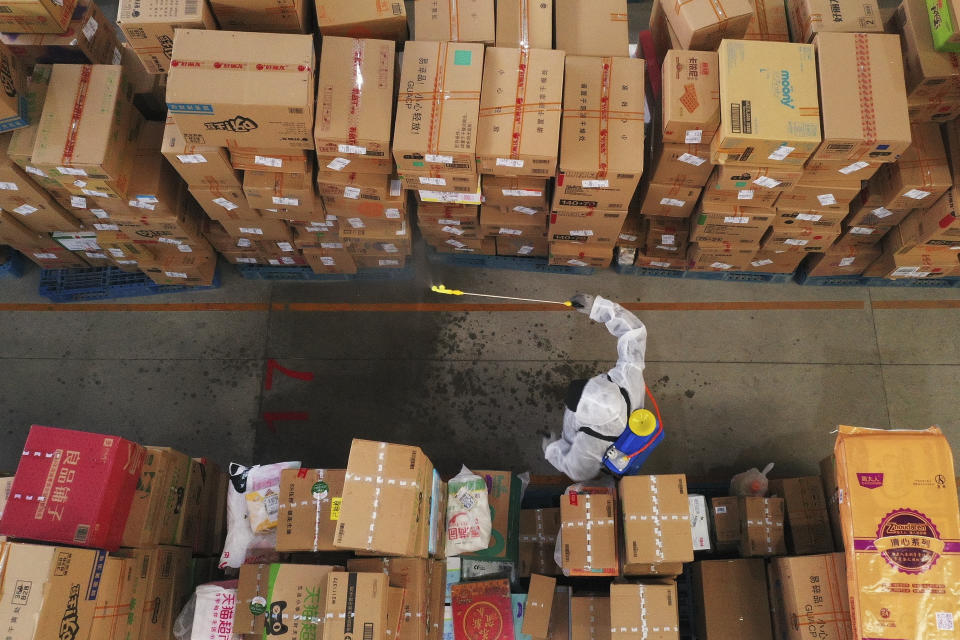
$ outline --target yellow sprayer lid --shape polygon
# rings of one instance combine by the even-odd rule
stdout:
[[[654,432],[657,425],[656,418],[652,412],[644,409],[640,409],[631,413],[628,422],[628,426],[633,433],[638,436],[648,436]]]

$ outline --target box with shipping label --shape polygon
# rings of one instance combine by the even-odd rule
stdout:
[[[881,256],[883,250],[877,245],[856,245],[839,248],[831,248],[828,252],[813,256],[805,267],[806,274],[810,277],[827,276],[860,275],[875,261]],[[834,548],[834,541],[831,540],[830,548]],[[828,520],[828,532],[832,529]]]
[[[738,559],[701,561],[693,564],[693,592],[695,600],[698,604],[695,623],[697,637],[706,640],[738,640],[744,638],[772,638],[765,564],[763,559]]]
[[[884,31],[877,0],[787,0],[788,21],[794,42],[809,42],[820,32],[880,33]]]
[[[59,34],[66,30],[77,3],[77,0],[65,0],[61,3],[54,0],[8,0],[0,5],[0,31],[7,33],[18,33]]]
[[[498,207],[482,206],[480,216],[480,226],[478,230],[481,235],[494,236],[505,235],[521,237],[543,237],[547,230],[547,215],[542,213],[527,214],[504,210]]]
[[[937,251],[897,255],[889,251],[884,246],[884,253],[863,272],[863,277],[893,279],[930,279],[943,278],[956,272],[958,263],[956,252]],[[886,237],[894,235],[892,230]]]
[[[798,166],[760,166],[738,165],[717,165],[715,171],[716,183],[725,189],[734,189],[738,191],[744,189],[751,189],[756,193],[781,193],[792,190],[795,185],[806,175],[806,169]]]
[[[667,185],[676,185],[695,188],[702,187],[710,176],[714,166],[709,161],[710,156],[709,148],[703,145],[691,145],[676,143],[669,143],[657,144],[655,141],[651,159],[651,166],[646,172],[648,180],[652,183]]]
[[[732,182],[720,182],[719,171],[715,171],[704,185],[702,203],[712,205],[747,206],[765,208],[772,207],[781,195],[778,191],[751,183],[743,188],[731,187]]]
[[[8,14],[4,14],[0,21],[0,26],[5,32],[0,34],[0,43],[5,44],[27,69],[36,64],[119,64],[122,48],[115,30],[111,28],[101,28],[111,24],[93,0],[79,0],[74,8],[65,31],[61,34],[11,33],[2,25],[2,21]]]
[[[24,444],[23,453],[0,527],[0,535],[115,550],[119,547],[143,462],[144,448],[119,437],[33,425]]]
[[[753,8],[748,0],[726,0],[722,3],[710,2],[706,0],[692,0],[692,2],[668,4],[664,7],[667,22],[675,33],[682,49],[712,51],[716,50],[723,39],[739,39],[745,35],[753,17]]]
[[[840,250],[851,247],[864,246],[876,246],[890,229],[889,227],[883,227],[842,224],[843,233],[830,248],[830,250]]]
[[[689,187],[667,184],[659,184],[651,182],[641,186],[640,190],[641,196],[640,212],[644,215],[676,217],[686,218],[692,213],[701,193],[701,188],[695,187]]]
[[[309,0],[211,0],[210,5],[221,29],[232,31],[300,34],[310,34],[314,28],[309,7],[314,3]],[[352,4],[365,5],[374,3],[356,3],[334,2],[343,5]]]
[[[331,170],[320,168],[317,172],[316,179],[317,191],[319,195],[358,201],[365,200],[381,201],[396,196],[391,196],[392,183],[396,180],[385,174],[359,173],[351,171]],[[395,189],[398,194],[400,189]]]
[[[790,34],[785,4],[776,0],[748,0],[753,8],[753,14],[748,25],[747,30],[742,39],[783,42],[790,42]]]
[[[628,213],[617,239],[617,246],[623,248],[641,248],[644,244],[644,232],[642,218],[639,214]]]
[[[773,559],[768,567],[769,591],[775,640],[804,640],[814,633],[823,640],[853,640],[853,635],[846,586],[846,574],[843,555],[838,552],[800,557],[785,557]]]
[[[39,233],[46,233],[58,231],[76,231],[81,228],[80,221],[69,212],[65,211],[56,201],[30,179],[18,167],[12,166],[6,170],[0,169],[0,188],[0,203],[0,208],[16,216],[27,228]]]
[[[813,45],[772,42],[727,40],[721,43],[719,50],[721,122],[718,132],[711,145],[714,162],[719,164],[778,165],[801,166],[817,148],[821,140],[819,103],[816,62]]]
[[[762,250],[757,252],[748,265],[743,269],[746,271],[769,273],[793,273],[804,259],[806,254],[791,252],[764,251]]]
[[[626,214],[617,212],[592,211],[588,214],[583,216],[567,216],[555,213],[551,213],[548,230],[548,237],[550,241],[557,241],[600,245],[611,247],[616,243],[619,234]]]
[[[833,546],[830,534],[829,523],[820,478],[816,476],[772,480],[770,484],[770,495],[783,498],[787,525],[787,540],[791,553],[801,555],[833,552]]]
[[[250,170],[300,174],[307,173],[310,160],[309,152],[304,150],[257,147],[242,147],[235,144],[228,145],[231,165],[235,170]]]
[[[624,563],[623,572],[626,576],[648,575],[665,575],[663,568],[666,564],[682,570],[681,563],[693,561],[693,550],[690,534],[690,520],[685,475],[673,475],[631,476],[620,479],[619,490],[623,523]]]
[[[679,619],[676,584],[614,584],[610,586],[610,626],[616,637],[625,640],[679,640]]]
[[[425,171],[416,171],[402,170],[399,178],[404,189],[429,191],[444,197],[448,194],[453,198],[458,193],[480,192],[480,180],[479,175],[472,173],[467,174],[449,173],[444,170],[430,169]]]
[[[617,534],[617,494],[613,487],[601,486],[575,485],[568,488],[561,497],[561,513],[562,525],[560,537],[562,566],[563,574],[569,576],[616,576],[620,573]]]
[[[335,242],[329,243],[323,242],[320,247],[307,247],[302,249],[303,258],[315,273],[342,274],[352,274],[357,272],[356,262],[344,244]]]
[[[801,182],[788,192],[782,193],[776,201],[777,207],[791,207],[799,210],[810,209],[818,209],[840,213],[848,211],[850,204],[860,192],[860,185],[852,186],[843,186],[836,184],[821,185],[804,183],[801,178]]]
[[[553,0],[543,0],[539,2],[531,3],[526,0],[496,0],[496,37],[495,46],[500,47],[517,48],[524,47],[546,49],[553,49]]]
[[[694,243],[689,245],[687,256],[688,267],[692,269],[710,271],[735,271],[744,269],[749,263],[758,248],[756,245],[744,245],[741,250],[728,245],[715,245]]]
[[[407,191],[400,188],[400,181],[391,180],[390,193],[387,199],[381,201],[330,197],[325,195],[322,200],[324,208],[328,214],[343,217],[357,217],[381,220],[400,220],[406,218],[407,206]]]
[[[728,241],[736,243],[755,244],[761,240],[772,222],[774,215],[770,210],[765,209],[724,205],[709,205],[691,217],[690,241],[700,243],[721,242]]]
[[[427,640],[432,617],[436,613],[430,610],[438,591],[442,599],[444,587],[443,583],[434,581],[432,562],[428,560],[407,558],[360,558],[349,560],[347,564],[348,572],[379,573],[387,576],[390,587],[402,588],[405,595],[402,608],[402,619],[398,639],[403,640]]]
[[[762,241],[761,248],[768,251],[817,252],[822,252],[829,248],[840,235],[842,230],[839,223],[831,227],[821,228],[811,228],[794,226],[785,228],[774,225]]]
[[[689,235],[689,220],[682,218],[676,218],[648,216],[645,220],[646,241],[644,248],[644,253],[649,256],[669,257],[686,255]]]
[[[477,155],[478,169],[483,173],[508,176],[531,176],[547,178],[555,175],[557,164],[563,85],[564,52],[556,50],[499,48],[495,47],[486,49],[477,140]]]
[[[784,500],[780,498],[767,498],[748,496],[741,496],[739,502],[741,536],[739,550],[742,557],[785,555],[786,551],[784,524]]]
[[[546,237],[531,238],[508,235],[506,236],[498,236],[496,239],[496,248],[498,256],[547,257],[549,250],[549,245]]]
[[[405,40],[407,35],[407,16],[403,2],[397,1],[390,2],[365,0],[359,2],[352,0],[315,0],[316,18],[320,33],[324,36],[337,36],[357,38],[373,38],[393,40]]]
[[[475,174],[476,134],[479,112],[484,50],[481,44],[413,41],[406,45],[401,70],[393,144],[393,155],[400,173],[435,170],[451,173]],[[428,2],[417,2],[418,7]]]
[[[285,219],[300,219],[304,214],[310,216],[314,208],[314,190],[311,165],[306,174],[290,174],[265,171],[245,171],[243,175],[243,190],[250,208],[265,211],[264,215],[271,215]]]
[[[202,186],[210,184],[225,187],[241,187],[240,174],[231,166],[230,157],[226,149],[219,147],[204,145],[194,145],[187,143],[171,117],[165,124],[163,140],[161,151],[186,184],[190,186]]]
[[[328,579],[334,575],[346,577],[346,574],[334,574],[338,567],[320,565],[274,564],[249,564],[241,566],[237,591],[237,604],[233,625],[234,632],[243,635],[252,635],[289,640],[304,637],[322,638],[324,626],[337,627],[335,623],[323,626],[324,613],[335,613],[325,608],[329,594]],[[342,609],[345,599],[341,589],[342,581],[338,578],[338,604]],[[386,576],[382,576],[382,585],[385,589]]]
[[[554,0],[555,10],[556,48],[571,56],[629,56],[629,46],[627,4],[626,0]]]
[[[279,516],[276,547],[278,551],[333,551],[333,539],[341,505],[345,470],[305,469],[291,469],[281,472]]]
[[[150,73],[159,74],[168,72],[173,51],[174,35],[175,29],[217,29],[214,17],[206,1],[186,0],[178,0],[174,2],[164,2],[160,0],[121,0],[117,10],[118,14],[117,23],[127,40],[136,52],[144,66]]]
[[[384,640],[389,637],[386,628],[388,613],[389,588],[387,574],[332,572],[327,576],[325,605],[319,610],[335,621],[344,620],[343,626],[336,623],[322,625],[322,640],[351,640],[355,629],[360,629],[367,640]],[[294,633],[291,637],[303,637]]]
[[[955,101],[960,100],[960,67],[955,66],[953,54],[935,50],[925,2],[916,0],[901,2],[892,19],[896,32],[900,34],[908,100],[925,98],[946,99]]]
[[[315,61],[312,36],[302,35],[255,33],[190,29],[177,29],[166,92],[168,110],[187,142],[199,145],[302,149],[312,148]]]
[[[717,497],[711,498],[711,505],[713,540],[717,551],[727,553],[737,551],[740,539],[739,499],[735,497]]]
[[[648,268],[678,270],[685,270],[687,267],[687,256],[664,257],[656,256],[648,256],[644,254],[642,249],[638,249],[635,262],[635,266]]]
[[[609,266],[612,260],[612,245],[602,244],[583,244],[575,242],[549,240],[549,249],[548,260],[550,265],[577,267],[597,267],[601,268]]]
[[[719,60],[717,53],[708,51],[670,50],[664,58],[661,78],[662,84],[662,120],[661,127],[663,142],[710,145],[720,123]]]
[[[420,0],[414,4],[414,41],[474,43],[493,45],[496,38],[494,11],[494,0]]]
[[[188,190],[203,210],[211,219],[219,221],[252,220],[261,220],[260,214],[250,207],[241,188],[237,187],[222,187],[211,185],[209,186],[190,186]]]
[[[883,168],[876,176],[884,207],[889,210],[896,210],[931,207],[951,186],[953,182],[940,132],[940,126],[932,123],[910,125],[914,140],[897,161]]]
[[[561,526],[560,508],[543,508],[541,509],[521,509],[519,519],[519,576],[524,577],[534,574],[539,574],[553,576],[560,575],[560,569],[556,564],[553,551],[555,546],[557,536]]]
[[[510,210],[525,212],[514,207],[545,212],[549,210],[550,205],[548,197],[548,180],[540,178],[497,176],[486,175],[482,177],[481,188],[485,204],[496,206]]]
[[[172,636],[174,622],[190,593],[190,549],[181,547],[157,546],[132,550],[133,570],[129,576],[131,610],[125,621],[126,626],[121,637],[160,640]]]

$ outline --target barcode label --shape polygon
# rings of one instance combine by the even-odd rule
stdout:
[[[74,538],[74,542],[80,543],[84,543],[88,540],[89,532],[89,525],[78,525],[75,534]]]
[[[936,612],[937,629],[943,631],[954,631],[954,625],[953,614],[950,612]]]
[[[731,127],[731,133],[742,133],[741,109],[739,103],[731,103],[730,107]]]
[[[305,113],[305,111],[304,107],[289,107],[288,109],[288,113],[297,115],[301,115]]]
[[[374,636],[374,623],[364,623],[363,633],[362,640],[373,640]]]
[[[855,261],[855,257],[844,257],[839,261],[839,265],[840,267],[844,267],[852,265]]]
[[[198,0],[185,0],[183,5],[184,7],[184,13],[188,15],[196,15],[198,12]]]

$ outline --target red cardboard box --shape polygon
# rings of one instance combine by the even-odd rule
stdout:
[[[452,608],[454,620],[454,639],[459,640],[514,640],[512,607],[509,580],[504,579],[454,584],[452,588]]]
[[[145,451],[142,446],[119,437],[33,425],[28,435],[0,525],[0,535],[116,551],[119,546],[142,467]]]

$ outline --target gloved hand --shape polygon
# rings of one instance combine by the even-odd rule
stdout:
[[[575,309],[579,312],[589,316],[594,303],[594,296],[588,294],[578,293],[570,299],[574,309]]]

